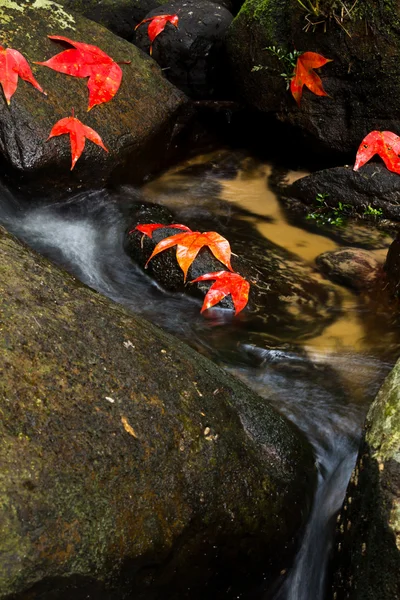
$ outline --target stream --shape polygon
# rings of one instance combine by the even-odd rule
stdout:
[[[385,320],[374,318],[373,309],[360,301],[359,297],[342,287],[336,286],[339,299],[335,319],[318,335],[290,340],[285,331],[259,344],[235,322],[230,311],[212,310],[204,318],[199,311],[201,304],[197,299],[168,293],[161,289],[125,254],[123,246],[125,233],[130,224],[129,215],[130,205],[140,200],[162,204],[174,211],[179,223],[185,223],[186,219],[213,220],[215,231],[222,222],[226,225],[233,217],[241,219],[277,245],[281,245],[312,266],[319,253],[341,247],[339,236],[328,236],[314,228],[305,228],[293,217],[288,218],[268,183],[274,167],[242,153],[222,150],[211,155],[198,157],[176,167],[138,189],[128,186],[110,190],[99,189],[68,196],[57,203],[45,198],[42,202],[13,196],[9,191],[0,188],[0,223],[30,246],[62,266],[86,284],[177,336],[224,367],[269,401],[305,432],[314,449],[319,472],[319,482],[310,519],[294,564],[272,600],[325,600],[327,569],[335,522],[355,460],[365,414],[376,393],[399,354],[398,336]],[[390,238],[372,253],[383,261]],[[261,590],[257,596],[242,594],[237,598],[270,598]],[[292,181],[306,173],[292,171],[287,174],[287,180]]]

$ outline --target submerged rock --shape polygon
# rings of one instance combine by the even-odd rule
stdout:
[[[2,31],[2,43],[23,53],[32,67],[33,73],[48,95],[45,96],[21,79],[9,106],[0,98],[0,154],[3,160],[3,166],[10,170],[19,183],[35,179],[54,190],[99,185],[109,178],[110,174],[129,160],[129,178],[138,181],[163,161],[179,111],[187,102],[186,97],[166,80],[156,63],[133,46],[95,23],[67,10],[53,2],[36,2],[29,0],[23,3],[3,3],[0,7],[0,23]],[[66,49],[67,45],[49,40],[47,35],[56,35],[98,46],[116,61],[131,61],[120,66],[123,72],[121,86],[112,101],[95,106],[88,114],[88,98],[87,79],[68,76],[43,66],[35,65],[33,61],[44,61]],[[70,116],[74,108],[76,117],[99,133],[109,153],[87,140],[82,156],[71,173],[71,148],[68,134],[46,141],[53,126],[59,119]]]
[[[384,0],[366,0],[354,3],[325,0],[308,2],[273,0],[246,0],[229,29],[228,50],[237,89],[248,105],[265,114],[275,114],[278,120],[295,126],[303,132],[313,144],[327,152],[348,152],[356,150],[364,136],[374,129],[400,132],[400,106],[398,102],[400,87],[398,68],[400,57],[400,45],[398,31],[400,8],[397,3]],[[317,71],[329,97],[317,96],[305,88],[299,108],[287,88],[287,81],[280,75],[285,72],[290,79],[293,68],[290,60],[281,61],[269,50],[269,46],[279,49],[287,59],[294,50],[316,52],[333,61]],[[308,9],[314,5],[314,12]]]
[[[268,586],[292,561],[296,540],[307,517],[314,480],[314,463],[311,450],[299,431],[241,383],[180,342],[79,283],[0,229],[0,321],[1,329],[0,378],[0,598],[61,599],[94,597],[98,599],[187,597],[189,587],[191,599],[238,593],[247,585]]]
[[[374,401],[368,413],[365,433],[356,467],[353,472],[343,507],[338,520],[336,541],[334,555],[334,573],[331,597],[337,600],[398,600],[400,596],[400,395],[400,362],[397,362]]]
[[[371,288],[379,275],[381,276],[382,266],[379,262],[370,252],[357,248],[341,248],[340,250],[327,252],[321,254],[315,260],[318,267],[327,277],[333,281],[357,291],[367,290]]]
[[[222,5],[209,0],[175,0],[151,11],[146,15],[146,19],[161,14],[178,14],[179,20],[178,27],[168,24],[162,34],[156,38],[153,44],[153,56],[160,66],[164,68],[166,77],[175,85],[191,97],[197,99],[209,98],[219,94],[226,98],[228,81],[227,74],[227,65],[225,49],[225,34],[233,18],[231,13]],[[138,28],[136,35],[136,43],[144,52],[149,52],[150,42],[148,35],[148,27],[146,23]]]

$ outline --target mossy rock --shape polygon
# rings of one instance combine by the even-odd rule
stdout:
[[[369,411],[366,422],[366,429],[357,464],[353,472],[343,507],[338,520],[334,557],[334,574],[331,598],[338,600],[399,600],[400,596],[400,362],[399,360],[385,381]]]
[[[42,180],[54,188],[91,187],[101,185],[116,168],[121,168],[129,160],[129,178],[139,180],[160,162],[166,151],[166,144],[171,143],[171,133],[179,111],[187,102],[186,97],[165,79],[157,64],[131,44],[114,35],[103,27],[49,0],[18,2],[0,1],[0,22],[3,46],[17,49],[26,57],[36,78],[48,95],[44,95],[21,79],[9,105],[0,97],[0,151],[4,167],[13,173],[19,184],[30,179]],[[121,85],[112,101],[95,106],[88,114],[88,98],[87,79],[68,76],[43,66],[35,65],[35,61],[44,61],[66,49],[67,45],[49,40],[47,35],[56,35],[98,46],[116,61],[131,61],[121,65],[123,73]],[[82,156],[71,173],[71,150],[68,134],[47,140],[53,125],[60,119],[71,115],[73,108],[76,117],[99,133],[109,153],[87,140]]]
[[[307,515],[315,481],[314,459],[309,445],[298,430],[240,382],[182,343],[80,284],[0,229],[0,514],[0,598],[41,599],[84,598],[167,597],[183,598],[189,586],[192,598],[202,598],[217,586],[239,592],[244,581],[269,585],[293,559],[296,543]]]
[[[400,90],[399,62],[400,58],[400,6],[393,0],[367,0],[356,3],[346,1],[314,0],[302,2],[320,7],[315,14],[306,11],[298,0],[246,0],[228,31],[228,48],[233,72],[238,90],[248,104],[262,113],[275,114],[277,119],[295,126],[307,136],[311,146],[327,151],[352,152],[356,150],[364,136],[372,130],[390,130],[400,134],[400,106],[397,100]],[[281,49],[286,55],[294,50],[315,52],[333,60],[318,71],[329,97],[318,97],[305,88],[299,108],[288,90],[282,73],[291,74],[292,68],[266,49],[273,46]]]

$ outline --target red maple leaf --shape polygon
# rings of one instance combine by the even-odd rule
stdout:
[[[229,241],[215,231],[201,233],[189,231],[171,236],[165,238],[158,243],[146,263],[145,268],[152,258],[161,252],[176,245],[177,246],[176,257],[179,265],[183,271],[185,281],[187,276],[187,271],[199,252],[204,246],[208,247],[217,259],[231,270],[232,268],[230,263],[231,251]]]
[[[249,282],[237,273],[226,271],[221,271],[204,274],[190,282],[191,283],[215,279],[215,283],[211,286],[206,295],[204,301],[201,311],[202,312],[212,307],[222,300],[226,296],[230,293],[235,309],[235,314],[237,314],[247,305],[250,286]]]
[[[177,14],[170,14],[166,15],[159,15],[147,18],[143,20],[137,25],[136,24],[135,30],[144,23],[149,22],[148,29],[148,36],[150,40],[150,55],[152,55],[152,45],[155,38],[164,30],[167,23],[169,22],[177,28],[179,19]]]
[[[319,96],[328,96],[323,87],[321,79],[313,70],[313,69],[321,67],[333,59],[327,59],[321,55],[313,52],[306,52],[298,57],[293,77],[290,84],[290,89],[294,98],[299,106],[301,101],[303,86],[305,85],[315,94]]]
[[[30,83],[41,92],[46,95],[42,88],[34,77],[27,61],[23,55],[17,50],[10,48],[5,49],[0,45],[0,80],[7,103],[10,104],[11,97],[16,91],[18,83],[18,76]]]
[[[69,134],[70,138],[72,158],[72,163],[71,170],[73,169],[77,161],[81,155],[85,145],[85,138],[86,138],[103,148],[107,153],[108,151],[104,145],[101,138],[96,131],[89,127],[84,125],[80,120],[73,116],[61,119],[54,125],[50,133],[47,141],[52,137],[64,134]]]
[[[186,231],[191,232],[190,228],[184,225],[180,224],[172,224],[168,225],[164,224],[140,224],[133,229],[128,232],[130,234],[137,230],[146,235],[150,238],[152,238],[152,233],[156,230],[162,228],[173,228],[180,229]]]
[[[88,111],[96,105],[107,102],[113,98],[118,91],[122,78],[122,71],[118,64],[102,50],[96,46],[74,41],[62,36],[47,36],[51,39],[66,42],[74,47],[74,49],[68,49],[54,56],[50,59],[44,62],[39,62],[35,63],[45,66],[62,73],[81,78],[88,77],[89,100]],[[130,64],[128,62],[120,64]]]
[[[353,170],[357,171],[362,166],[367,162],[376,154],[380,156],[384,162],[388,170],[400,174],[400,160],[399,156],[400,152],[400,137],[390,131],[371,131],[362,141],[357,152],[355,164]]]

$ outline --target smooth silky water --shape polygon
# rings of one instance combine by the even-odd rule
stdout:
[[[307,230],[287,219],[275,195],[267,185],[272,167],[249,157],[224,150],[194,159],[173,169],[138,190],[127,186],[117,190],[92,190],[54,202],[15,198],[6,189],[1,192],[0,221],[6,228],[29,245],[65,268],[86,284],[176,335],[223,366],[250,386],[302,429],[313,446],[319,470],[319,482],[310,519],[294,565],[282,577],[282,582],[273,600],[324,600],[327,564],[332,541],[336,514],[340,507],[355,459],[363,421],[369,405],[399,353],[398,334],[385,319],[376,321],[371,307],[360,302],[360,297],[336,285],[339,298],[336,319],[314,338],[289,341],[267,339],[265,344],[248,343],[242,327],[238,338],[236,323],[230,312],[217,309],[200,316],[200,301],[186,296],[169,294],[162,290],[139,268],[133,264],[123,249],[124,236],[130,224],[129,210],[133,203],[143,200],[168,206],[176,214],[177,222],[213,220],[215,231],[222,221],[226,224],[233,217],[249,222],[259,233],[290,251],[311,265],[319,253],[339,247],[330,237]],[[262,591],[255,595],[253,589],[250,595],[240,594],[239,598],[266,598]],[[291,171],[286,178],[292,181],[305,173]],[[387,249],[382,248],[373,252],[383,261]]]

